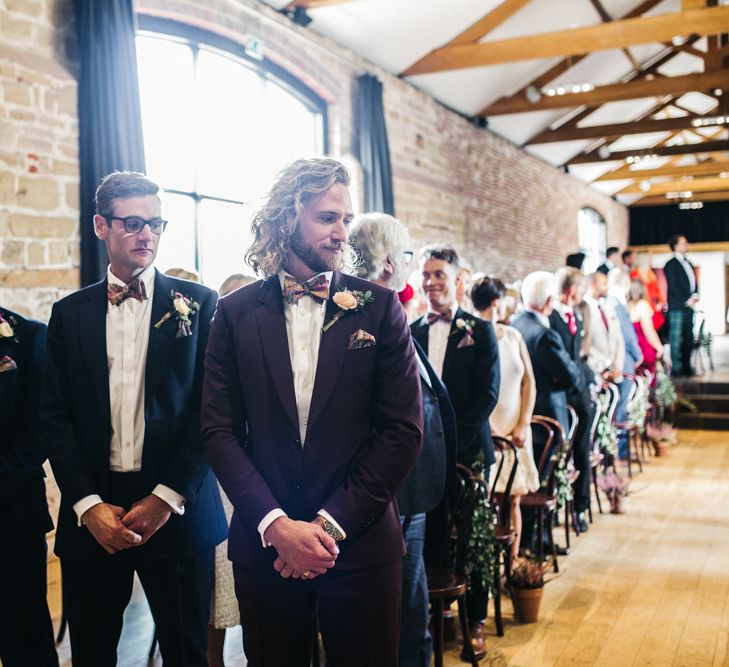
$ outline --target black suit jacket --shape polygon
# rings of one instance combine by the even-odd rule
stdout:
[[[219,543],[225,538],[227,530],[217,485],[203,454],[200,435],[200,408],[203,374],[203,359],[216,298],[215,292],[198,284],[166,276],[156,271],[145,375],[145,434],[140,484],[147,495],[160,482],[186,497],[185,513],[180,516],[173,514],[168,521],[150,540],[149,544],[159,555],[170,558],[180,558]],[[49,457],[62,494],[56,548],[58,556],[82,557],[92,549],[101,549],[85,527],[78,527],[73,505],[85,496],[98,493],[104,500],[109,488],[109,448],[111,436],[110,406],[106,341],[107,284],[105,279],[54,304],[48,331],[48,351],[41,405],[41,417],[44,436],[49,446]],[[176,339],[177,321],[172,316],[159,328],[153,327],[172,307],[171,293],[174,289],[200,303],[200,310],[192,319],[192,335]]]
[[[534,414],[555,418],[567,430],[568,424],[566,391],[580,385],[580,371],[578,366],[569,356],[558,333],[554,330],[543,325],[534,313],[523,310],[510,324],[523,335],[532,362],[537,392]]]
[[[550,326],[560,337],[566,352],[579,369],[580,375],[576,384],[566,390],[568,403],[576,409],[582,420],[590,409],[589,383],[586,378],[594,377],[594,373],[587,365],[582,356],[581,347],[584,334],[584,322],[580,314],[575,312],[576,335],[572,335],[567,324],[555,309],[549,316]]]
[[[28,319],[0,307],[0,314],[12,325],[14,336],[0,338],[0,358],[7,370],[0,372],[0,451],[0,544],[40,536],[54,527],[48,512],[42,464],[47,456],[41,442],[38,426],[38,408],[41,376],[45,353],[46,325]]]
[[[455,413],[458,435],[458,458],[460,462],[470,465],[479,451],[484,451],[486,465],[490,467],[495,461],[493,445],[489,423],[489,417],[497,403],[500,385],[500,375],[497,339],[492,325],[464,311],[459,307],[452,324],[443,366],[442,379],[447,389]],[[429,327],[426,315],[411,324],[412,337],[420,344],[424,351],[428,354]],[[459,319],[473,321],[473,345],[458,347],[467,334],[455,324]]]
[[[403,482],[396,496],[400,514],[405,516],[431,511],[440,504],[446,490],[450,491],[455,483],[457,444],[457,434],[455,416],[445,387],[432,368],[424,351],[417,341],[412,342],[428,376],[428,382],[421,376],[421,388],[423,400],[423,447],[413,467]]]
[[[678,259],[673,257],[664,265],[664,273],[667,283],[667,304],[669,310],[679,310],[687,307],[686,302],[694,292],[692,291],[688,275]],[[698,293],[698,282],[695,278],[696,290],[694,291]],[[695,268],[691,262],[688,262],[693,270],[695,275]]]

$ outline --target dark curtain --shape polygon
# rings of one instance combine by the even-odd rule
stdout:
[[[667,243],[668,239],[675,234],[684,235],[691,243],[706,242],[729,242],[729,202],[705,202],[703,208],[682,210],[676,204],[651,206],[637,206],[629,209],[630,223],[630,245],[646,245]]]
[[[356,113],[357,142],[358,157],[364,174],[364,212],[382,212],[394,215],[392,176],[389,150],[383,105],[382,85],[377,78],[370,75],[363,75],[358,78]]]
[[[80,74],[78,92],[80,179],[81,285],[86,286],[103,278],[108,261],[105,246],[95,237],[92,221],[94,213],[94,193],[102,177],[114,171],[125,170],[144,171],[145,167],[137,73],[135,42],[135,20],[132,0],[73,0],[80,57]]]

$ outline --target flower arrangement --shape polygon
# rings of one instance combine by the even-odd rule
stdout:
[[[7,319],[0,312],[0,338],[12,338],[16,342],[18,342],[14,328],[18,324],[12,316],[8,316]]]
[[[456,331],[451,334],[452,336],[459,331],[465,332],[465,335],[468,336],[473,337],[473,329],[475,325],[475,321],[471,319],[464,320],[463,318],[456,318],[455,323]]]
[[[660,422],[666,421],[666,415],[675,405],[678,399],[675,386],[663,368],[659,366],[656,373],[656,384],[654,394],[655,401],[657,409],[657,417]]]
[[[567,457],[567,452],[564,451],[557,462],[555,470],[555,486],[557,502],[557,506],[561,509],[567,503],[572,500],[574,496],[572,486],[569,480],[570,472],[569,468],[570,464]]]
[[[332,297],[333,302],[341,309],[335,313],[332,317],[322,328],[322,334],[327,331],[340,319],[347,313],[363,309],[375,300],[375,298],[370,289],[364,292],[357,290],[339,289]]]
[[[615,457],[617,453],[617,430],[608,418],[609,396],[606,394],[599,394],[598,396],[600,415],[596,430],[596,442],[600,450],[611,457]]]
[[[189,297],[173,290],[170,291],[171,306],[170,310],[153,326],[158,329],[169,319],[174,316],[178,323],[178,328],[176,338],[186,337],[192,334],[191,326],[192,318],[198,312],[200,307],[198,303]]]
[[[628,495],[629,482],[621,477],[614,468],[610,467],[603,470],[603,474],[598,477],[597,482],[598,487],[605,493],[609,501],[611,509],[611,513],[618,514],[624,513],[623,499]]]
[[[540,562],[532,558],[520,557],[515,560],[509,579],[509,583],[513,588],[524,589],[534,589],[541,588],[545,585],[544,575],[546,571],[551,565],[550,561]]]
[[[480,577],[485,590],[490,590],[495,579],[495,573],[498,565],[495,536],[497,517],[496,512],[490,502],[487,486],[483,478],[484,466],[484,455],[481,451],[472,465],[470,466],[476,480],[476,497],[469,538],[467,542],[465,572],[470,577]]]
[[[638,427],[640,433],[645,432],[646,426],[646,416],[648,408],[649,391],[648,384],[648,380],[642,376],[637,376],[638,387],[631,401],[628,403],[627,410],[628,421]]]

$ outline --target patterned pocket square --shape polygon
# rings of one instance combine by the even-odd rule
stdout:
[[[17,369],[17,364],[12,358],[5,354],[0,361],[0,373],[6,372]]]
[[[375,337],[361,328],[349,337],[348,350],[354,350],[369,347],[376,345]]]
[[[457,349],[463,348],[474,345],[475,343],[473,336],[467,333],[466,333],[458,344]]]

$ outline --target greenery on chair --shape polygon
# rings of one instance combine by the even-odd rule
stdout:
[[[474,508],[470,535],[468,540],[465,571],[469,577],[480,577],[485,590],[491,590],[494,584],[496,570],[498,566],[498,556],[495,531],[497,522],[497,513],[490,503],[487,482],[484,478],[484,456],[482,451],[471,466],[474,477],[475,492],[477,496]]]

